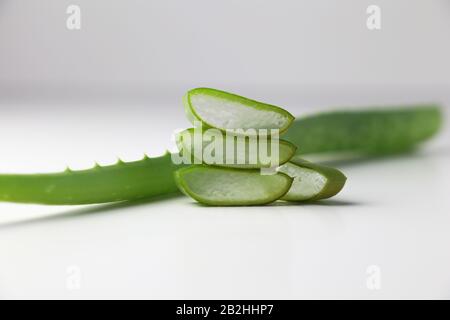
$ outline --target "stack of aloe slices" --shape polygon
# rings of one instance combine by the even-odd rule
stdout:
[[[336,169],[312,163],[295,156],[297,147],[290,142],[280,139],[278,145],[278,167],[270,174],[263,174],[264,168],[270,168],[273,163],[261,158],[258,149],[251,148],[250,140],[259,141],[260,136],[252,137],[248,132],[277,132],[281,135],[286,132],[294,119],[290,113],[281,108],[215,89],[205,88],[197,88],[188,92],[183,100],[189,120],[197,127],[186,130],[177,135],[177,143],[181,153],[195,164],[183,167],[175,172],[175,180],[180,190],[202,204],[221,206],[262,205],[278,200],[293,201],[314,201],[332,197],[341,191],[346,181],[346,176]],[[219,140],[223,145],[240,140],[239,130],[246,133],[245,148],[241,149],[215,148],[214,153],[215,158],[220,160],[213,163],[206,161],[194,149],[195,141],[194,132],[200,123],[202,133],[200,143],[205,151],[208,145]],[[270,148],[270,142],[265,146]],[[236,161],[240,156],[242,161]]]

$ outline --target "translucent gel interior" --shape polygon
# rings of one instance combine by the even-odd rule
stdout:
[[[294,178],[293,183],[288,193],[284,197],[285,199],[298,200],[306,200],[311,198],[318,194],[324,187],[327,181],[326,177],[319,173],[311,169],[300,167],[291,163],[287,163],[281,167],[279,171],[283,172]]]
[[[201,118],[213,126],[224,129],[257,129],[262,128],[271,129],[275,129],[284,127],[288,121],[287,117],[277,112],[269,110],[259,110],[242,104],[238,102],[228,100],[217,97],[200,94],[191,95],[191,103],[194,107],[195,111],[199,116]]]
[[[218,169],[210,170],[207,169],[190,172],[184,177],[190,191],[194,193],[203,199],[205,199],[216,202],[222,202],[235,201],[239,202],[246,201],[252,201],[262,199],[271,199],[281,189],[286,188],[286,178],[280,175],[263,176],[256,172],[250,172],[242,170],[241,172],[222,169]]]

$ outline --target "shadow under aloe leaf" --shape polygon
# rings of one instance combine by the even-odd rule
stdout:
[[[291,201],[278,201],[271,204],[269,205],[272,206],[354,206],[361,205],[361,203],[349,201],[340,200],[324,199],[325,200],[313,201],[301,201],[297,202]]]
[[[312,201],[297,201],[299,202],[291,201],[285,201],[281,200],[277,201],[267,204],[263,205],[237,206],[212,206],[192,201],[187,204],[199,208],[234,208],[257,207],[271,207],[294,206],[352,206],[361,205],[362,203],[341,200],[329,199],[322,199],[324,200]]]
[[[74,209],[55,214],[18,221],[8,222],[0,224],[0,230],[6,229],[14,227],[25,226],[48,222],[56,222],[74,218],[78,218],[95,214],[102,214],[106,213],[110,214],[115,211],[118,211],[125,208],[141,206],[170,200],[181,195],[181,193],[176,192],[169,194],[150,198],[146,198],[132,201],[126,201],[107,204],[91,205],[85,208]]]

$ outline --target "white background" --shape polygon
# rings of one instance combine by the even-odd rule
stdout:
[[[177,128],[189,126],[181,107],[181,97],[188,88],[205,85],[222,88],[285,107],[296,115],[344,106],[386,105],[437,101],[446,109],[450,102],[449,42],[450,8],[448,1],[377,1],[382,10],[382,30],[367,31],[365,10],[371,1],[189,1],[4,1],[0,1],[0,173],[60,171],[67,165],[80,170],[98,161],[103,164],[113,163],[118,155],[126,160],[136,160],[145,152],[156,156],[169,146],[171,133]],[[336,163],[348,177],[348,183],[338,198],[315,205],[279,205],[245,208],[210,208],[198,206],[186,197],[168,198],[138,203],[81,207],[54,207],[0,203],[0,298],[421,298],[450,298],[450,253],[448,249],[450,214],[449,184],[450,134],[446,126],[440,135],[415,154],[357,163]],[[67,4],[75,3],[82,7],[82,30],[69,32],[65,26]],[[369,291],[367,267],[377,265],[381,272],[381,289]],[[80,289],[69,286],[79,279]]]
[[[197,0],[150,0],[58,0],[0,0],[0,84],[6,96],[41,95],[46,97],[87,95],[100,90],[104,98],[113,86],[115,95],[131,90],[134,97],[137,91],[152,98],[164,89],[175,95],[174,86],[191,87],[204,85],[216,87],[230,86],[237,91],[244,86],[263,86],[268,89],[289,87],[296,91],[300,86],[323,85],[380,85],[384,86],[405,85],[450,85],[448,32],[450,28],[450,2],[446,0],[373,0],[323,0],[309,1],[287,0],[237,0],[219,1]],[[78,4],[82,11],[81,31],[66,30],[66,9],[69,4]],[[366,8],[373,4],[380,5],[382,18],[381,31],[369,31],[366,26]]]

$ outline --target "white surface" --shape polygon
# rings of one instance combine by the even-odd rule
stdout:
[[[277,204],[265,207],[231,208],[210,208],[197,205],[190,199],[181,197],[131,205],[115,205],[80,207],[53,207],[0,203],[0,298],[254,298],[450,298],[450,210],[449,135],[446,129],[437,140],[415,155],[339,165],[348,177],[347,185],[341,194],[333,200],[314,205],[295,205]],[[0,168],[2,172],[48,171],[62,169],[69,159],[72,166],[82,167],[95,160],[112,162],[116,152],[131,160],[147,150],[163,151],[172,130],[186,125],[181,105],[118,106],[86,105],[74,106],[44,105],[31,104],[1,105],[0,133],[2,149]],[[381,271],[381,290],[369,290],[366,285],[368,266],[377,265]],[[74,269],[81,272],[80,289],[72,290],[66,285],[74,279]],[[331,97],[326,101],[321,94],[315,105],[356,101]],[[373,98],[366,94],[365,101],[399,101],[403,99]],[[303,110],[287,102],[290,111],[299,115]],[[412,100],[429,96],[417,94]],[[261,100],[275,101],[260,95]]]

